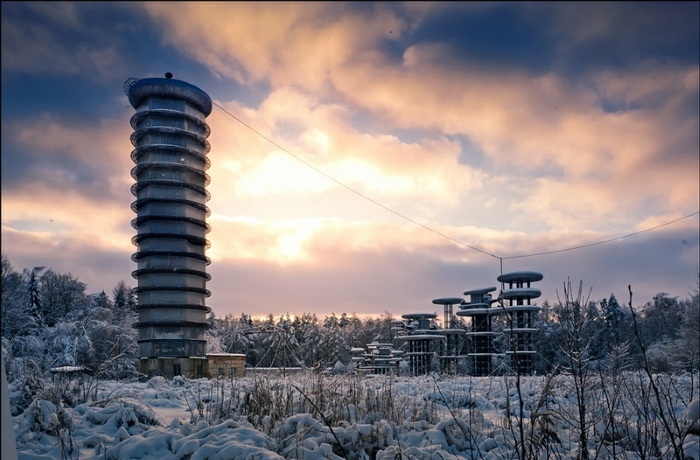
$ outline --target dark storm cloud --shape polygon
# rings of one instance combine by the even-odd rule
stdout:
[[[700,8],[697,2],[623,2],[619,3],[555,3],[550,11],[557,16],[550,16],[563,45],[559,57],[571,71],[585,67],[592,69],[608,68],[613,69],[632,68],[650,61],[656,61],[660,64],[690,65],[697,64],[700,45],[698,41]]]
[[[3,99],[8,98],[9,103],[3,103],[3,115],[19,116],[39,110],[69,112],[75,117],[92,111],[92,116],[114,110],[114,99],[121,96],[126,108],[128,104],[123,94],[123,83],[129,76],[144,77],[161,75],[167,70],[174,71],[185,67],[184,63],[192,63],[182,58],[174,48],[162,47],[158,35],[137,3],[94,2],[76,3],[2,2],[2,47]]]
[[[439,42],[448,44],[453,54],[448,55],[455,65],[471,65],[501,68],[519,68],[536,74],[546,72],[550,66],[556,44],[549,41],[537,24],[524,21],[522,8],[518,5],[508,4],[455,3],[449,4],[430,15],[410,37],[411,42]]]
[[[142,67],[147,64],[157,66],[178,56],[175,49],[162,48],[157,30],[152,27],[150,20],[138,3],[122,2],[2,2],[3,42],[3,72],[27,72],[43,74],[73,74],[88,79],[122,81],[125,70]],[[110,61],[104,61],[106,55],[107,59],[118,58]]]
[[[124,192],[118,178],[129,173],[129,145],[127,136],[122,136],[124,152],[107,151],[110,131],[129,134],[129,118],[133,112],[123,91],[123,83],[134,71],[143,76],[150,76],[168,69],[184,67],[175,50],[161,49],[157,36],[136,4],[105,3],[2,2],[2,190],[26,193],[37,187],[63,193],[78,193],[95,200],[124,200]],[[81,145],[76,138],[87,142]],[[109,153],[119,154],[117,159]]]
[[[96,124],[81,120],[72,120],[67,117],[53,116],[40,116],[35,118],[3,122],[3,160],[2,183],[3,193],[35,193],[40,190],[50,190],[62,194],[71,193],[80,194],[92,200],[121,201],[128,192],[121,179],[128,170],[128,140],[124,140],[124,152],[116,151],[114,145],[109,145],[115,136],[109,132],[128,133],[128,126],[121,120],[107,119]]]
[[[560,73],[572,78],[580,78],[603,69],[629,69],[652,62],[679,65],[697,64],[700,47],[698,36],[700,10],[698,2],[676,3],[647,2],[597,3],[582,2],[542,3],[494,3],[460,2],[443,4],[431,11],[415,32],[409,34],[401,43],[422,42],[440,42],[449,44],[451,52],[448,56],[454,65],[474,66],[526,71],[534,75],[552,72]]]

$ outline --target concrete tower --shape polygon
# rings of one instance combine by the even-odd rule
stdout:
[[[504,332],[509,338],[509,349],[504,352],[510,357],[513,370],[521,374],[531,374],[534,369],[534,357],[536,353],[532,337],[538,330],[535,324],[536,314],[541,308],[531,302],[542,294],[540,290],[531,286],[532,283],[544,279],[541,273],[529,271],[519,271],[500,275],[497,280],[503,284],[498,300],[493,300],[490,293],[498,288],[492,287],[465,291],[463,295],[469,295],[471,300],[460,305],[459,316],[471,317],[471,327],[467,334],[472,340],[472,352],[468,354],[473,358],[473,374],[479,376],[486,376],[492,373],[492,359],[500,354],[494,348],[493,339],[497,334],[492,328],[492,317],[497,316],[505,316],[507,324]],[[495,308],[490,305],[497,302],[499,304]]]
[[[437,357],[440,350],[440,343],[447,341],[446,337],[435,333],[436,328],[433,326],[433,322],[437,317],[437,313],[409,313],[401,316],[407,321],[406,327],[408,334],[397,336],[393,340],[398,344],[407,343],[402,347],[405,351],[403,355],[408,362],[408,371],[411,376],[423,375],[433,371],[439,370],[433,363],[435,357]]]
[[[532,303],[532,299],[540,298],[541,292],[538,288],[531,287],[531,283],[543,280],[543,274],[531,271],[519,271],[500,275],[497,280],[504,285],[501,295],[505,303],[504,308],[509,318],[507,331],[510,335],[510,349],[507,353],[511,356],[511,360],[514,365],[515,370],[522,374],[531,374],[533,370],[533,359],[536,352],[533,345],[532,337],[538,330],[535,324],[535,315],[541,308]]]
[[[131,223],[138,233],[131,239],[137,249],[132,258],[138,265],[132,276],[138,281],[138,337],[141,373],[150,375],[201,377],[205,369],[206,346],[205,333],[207,327],[205,299],[211,295],[205,284],[210,278],[205,269],[210,262],[204,251],[210,245],[205,236],[209,229],[206,219],[211,210],[205,205],[210,196],[206,189],[210,179],[206,172],[210,165],[207,154],[211,148],[207,140],[210,130],[204,119],[212,110],[211,99],[204,91],[186,82],[173,79],[169,72],[165,78],[130,79],[125,84],[125,91],[136,112],[131,119],[133,150],[130,155],[136,165],[130,173],[136,182],[131,189],[136,199],[131,206],[138,216]]]
[[[487,376],[491,374],[492,370],[492,360],[495,355],[493,348],[493,337],[495,334],[492,330],[492,317],[501,313],[500,309],[491,308],[492,298],[491,292],[498,289],[494,286],[485,288],[464,291],[464,295],[469,296],[471,301],[460,304],[460,310],[457,315],[471,318],[471,325],[466,335],[471,338],[472,344],[472,350],[469,354],[472,360],[472,368],[473,375],[480,376]]]
[[[457,325],[456,319],[454,315],[454,305],[462,305],[463,299],[459,297],[445,297],[432,300],[432,304],[443,305],[444,309],[443,328],[436,329],[435,333],[441,335],[445,336],[445,341],[441,343],[439,354],[441,372],[449,374],[456,374],[460,372],[460,362],[467,357],[463,355],[463,351],[465,343],[465,330]]]

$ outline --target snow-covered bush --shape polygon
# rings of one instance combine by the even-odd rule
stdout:
[[[14,359],[13,366],[14,378],[9,384],[11,411],[12,415],[17,415],[23,412],[34,400],[50,383],[42,373],[39,367],[33,359],[25,358]]]
[[[154,376],[147,381],[148,387],[157,389],[166,388],[169,386],[168,382],[164,377],[160,376]]]
[[[352,459],[433,459],[576,458],[580,451],[576,420],[571,418],[579,407],[569,376],[523,377],[520,385],[525,419],[513,409],[519,397],[511,379],[462,377],[321,376],[315,373],[299,373],[292,377],[252,376],[227,380],[188,380],[121,383],[112,381],[101,382],[96,398],[72,409],[44,400],[33,402],[28,409],[14,420],[20,451],[57,458],[79,445],[81,458],[127,458],[139,460],[181,459]],[[616,381],[600,380],[599,385],[622,388],[613,418],[606,417],[604,398],[592,403],[589,410],[598,416],[587,432],[589,458],[644,458],[673,459],[676,453],[694,459],[700,446],[700,437],[690,420],[697,412],[698,402],[691,403],[691,394],[697,397],[698,375],[676,375],[657,381],[657,387],[663,390],[667,404],[658,407],[644,373],[621,373]],[[677,420],[679,430],[670,439],[662,428],[661,413],[670,421]],[[204,418],[191,418],[194,398],[202,403]],[[516,427],[524,426],[522,435]]]

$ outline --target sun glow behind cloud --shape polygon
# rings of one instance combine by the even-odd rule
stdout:
[[[236,193],[237,197],[270,195],[292,193],[322,192],[326,190],[332,185],[329,179],[325,178],[283,152],[272,152],[252,170],[241,177],[236,186]]]

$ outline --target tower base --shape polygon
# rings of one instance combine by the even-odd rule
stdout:
[[[139,372],[146,378],[161,376],[169,380],[177,376],[193,379],[202,378],[216,379],[242,377],[246,375],[246,356],[242,354],[216,353],[201,357],[170,357],[140,358],[139,363]]]
[[[158,357],[156,358],[141,358],[139,362],[139,372],[146,377],[149,378],[157,376],[161,376],[167,379],[171,379],[176,376],[181,376],[187,378],[199,378],[206,377],[207,365],[205,357],[190,357],[186,358],[168,357]]]

